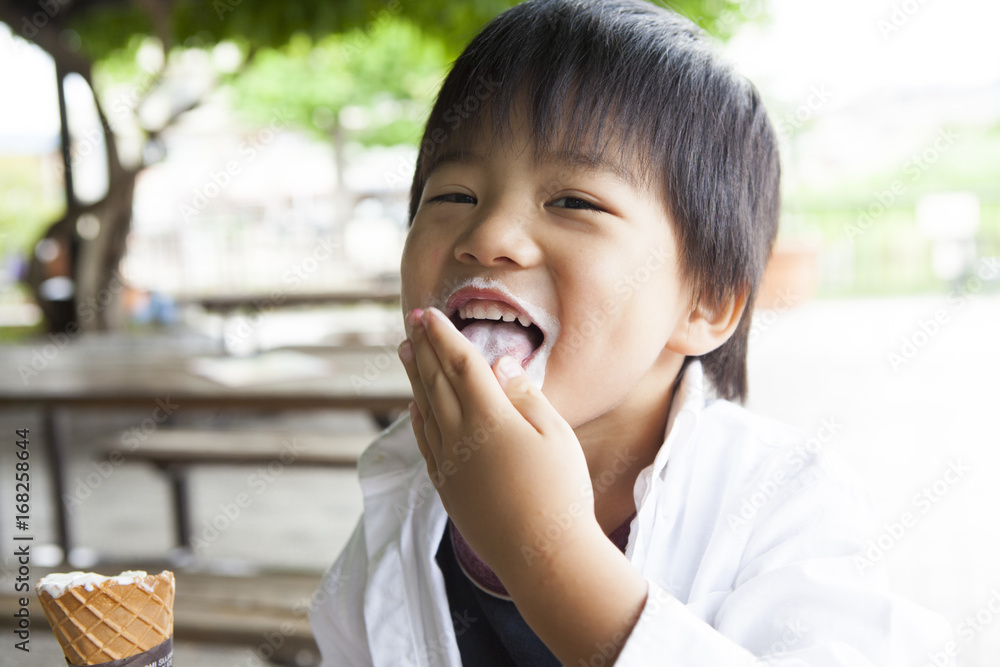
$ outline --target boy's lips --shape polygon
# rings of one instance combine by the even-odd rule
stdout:
[[[560,331],[559,321],[541,307],[515,294],[501,281],[474,276],[452,287],[452,291],[431,297],[429,305],[438,307],[477,348],[492,365],[502,354],[518,357],[529,376],[540,388],[543,384],[548,357]]]
[[[538,325],[524,308],[508,295],[499,291],[477,287],[466,287],[453,293],[448,300],[443,312],[468,339],[474,343],[492,364],[499,355],[506,354],[518,358],[523,366],[527,366],[535,352],[542,346],[546,332]]]
[[[454,320],[456,316],[463,317],[470,311],[483,311],[483,316],[477,312],[469,313],[474,316],[498,319],[489,312],[498,310],[499,319],[505,319],[511,315],[523,325],[528,326],[535,323],[528,312],[504,293],[494,290],[477,287],[465,287],[454,292],[448,299],[443,311],[445,315]]]

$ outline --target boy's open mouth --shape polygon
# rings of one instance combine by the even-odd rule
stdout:
[[[490,299],[473,298],[461,302],[449,315],[458,330],[475,345],[491,366],[502,356],[510,356],[520,360],[522,366],[526,366],[531,357],[544,341],[544,332],[527,316],[506,302]]]

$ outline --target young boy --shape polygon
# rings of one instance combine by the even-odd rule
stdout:
[[[809,450],[799,433],[746,412],[733,402],[746,397],[746,343],[755,293],[777,229],[779,170],[775,136],[755,89],[723,65],[688,21],[639,0],[541,0],[521,4],[492,21],[468,46],[445,81],[427,125],[411,192],[411,224],[401,268],[408,339],[398,349],[415,393],[409,416],[389,427],[361,457],[364,516],[315,598],[312,622],[326,665],[760,665],[920,666],[948,641],[943,622],[888,595],[853,563],[868,534],[864,503],[831,458]]]

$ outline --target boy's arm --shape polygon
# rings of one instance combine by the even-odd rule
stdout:
[[[796,667],[819,665],[826,667],[950,667],[959,647],[946,620],[890,592],[880,574],[859,566],[871,510],[850,481],[819,459],[809,463],[763,506],[749,524],[747,540],[741,542],[726,523],[738,501],[719,507],[718,514],[702,513],[705,529],[732,539],[718,543],[718,548],[738,555],[738,568],[734,581],[727,563],[718,581],[732,581],[730,590],[724,585],[682,602],[655,583],[651,583],[647,603],[616,663],[619,667],[646,667],[656,656],[670,656],[672,667],[697,667],[705,664],[738,667]],[[771,479],[775,468],[765,466],[760,476],[747,477],[747,488],[757,490],[760,479]],[[712,566],[702,562],[700,576],[713,580]],[[731,498],[747,497],[737,492]]]
[[[493,372],[446,318],[426,314],[419,320],[410,319],[412,343],[401,345],[400,353],[414,389],[413,430],[445,508],[473,549],[495,570],[530,626],[565,665],[612,664],[640,667],[652,664],[692,667],[708,664],[736,667],[823,665],[843,667],[906,667],[954,647],[945,622],[896,598],[858,574],[852,559],[860,547],[858,512],[847,507],[845,488],[832,476],[781,501],[774,498],[755,520],[754,534],[748,542],[722,545],[743,563],[734,586],[728,569],[718,602],[692,600],[688,607],[654,583],[647,583],[601,531],[594,516],[592,490],[584,456],[571,429],[524,374],[505,374],[499,363]],[[539,534],[552,546],[542,551],[533,549]]]
[[[564,664],[588,664],[596,654],[613,661],[644,606],[648,584],[606,537],[596,521],[590,477],[585,457],[574,432],[516,363],[506,373],[500,361],[494,374],[476,350],[439,311],[432,309],[409,319],[412,342],[403,343],[399,353],[413,385],[415,404],[410,407],[416,441],[447,512],[476,553],[496,571],[528,624]],[[550,546],[542,551],[535,549],[535,535],[545,535]]]

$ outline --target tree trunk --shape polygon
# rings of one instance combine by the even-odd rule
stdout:
[[[74,334],[79,330],[102,330],[119,325],[120,304],[124,289],[118,270],[122,258],[131,221],[132,197],[137,172],[123,168],[118,158],[114,136],[96,94],[94,99],[100,120],[107,155],[108,193],[101,201],[83,206],[77,201],[73,188],[71,164],[71,148],[66,122],[65,108],[61,109],[63,124],[61,139],[66,190],[66,211],[63,217],[53,222],[39,241],[51,239],[59,250],[56,261],[46,260],[31,252],[27,281],[46,320],[46,328],[51,332]],[[67,75],[76,73],[85,79],[93,92],[90,62],[79,53],[69,49],[60,37],[61,27],[53,20],[24,28],[21,33],[51,56],[56,64],[57,84],[61,89]],[[74,288],[72,300],[50,300],[42,293],[41,284],[50,277],[64,276],[72,281]],[[99,234],[93,239],[81,239],[77,229],[79,218],[86,213],[95,216],[99,223]],[[16,6],[0,2],[0,20],[17,27],[24,17]]]
[[[125,286],[117,270],[126,249],[126,240],[130,225],[133,193],[136,172],[122,167],[118,159],[114,137],[95,94],[94,100],[100,118],[107,156],[108,191],[105,197],[92,204],[80,205],[72,189],[72,175],[69,145],[63,147],[67,205],[64,216],[52,224],[41,238],[53,240],[65,255],[69,279],[73,282],[74,292],[71,302],[50,300],[40,287],[46,279],[62,273],[53,269],[51,264],[33,252],[29,269],[28,282],[45,317],[47,331],[74,334],[79,330],[90,331],[117,328],[121,323],[121,301]],[[90,239],[81,238],[77,228],[80,217],[87,214],[94,216],[99,224],[97,237]],[[74,72],[81,75],[90,86],[89,70],[78,66],[70,70],[56,57],[58,85],[62,86],[66,75]],[[63,130],[63,142],[68,142],[68,132]]]

